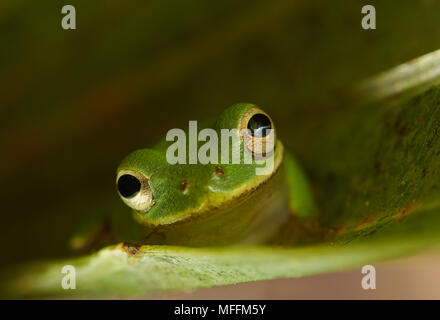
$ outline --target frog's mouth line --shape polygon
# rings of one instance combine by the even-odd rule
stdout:
[[[230,193],[225,193],[224,197],[219,197],[217,193],[215,197],[207,197],[197,208],[190,208],[180,213],[178,217],[168,216],[158,219],[150,219],[144,216],[145,212],[134,212],[134,217],[137,222],[152,229],[164,229],[171,228],[198,220],[214,216],[216,213],[220,212],[222,208],[233,208],[244,201],[258,189],[262,187],[275,176],[278,172],[283,161],[284,153],[284,148],[282,142],[277,139],[274,158],[275,156],[274,166],[273,170],[269,176],[261,175],[256,177],[251,184],[245,184]]]

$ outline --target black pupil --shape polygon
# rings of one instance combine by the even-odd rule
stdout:
[[[248,128],[251,132],[252,135],[256,137],[265,137],[268,133],[267,129],[271,129],[271,124],[270,120],[266,115],[262,114],[254,114],[256,115],[252,116],[248,123]]]
[[[123,197],[128,198],[135,196],[140,190],[141,188],[141,184],[139,180],[135,177],[131,175],[126,175],[121,176],[118,181],[117,186],[120,193]]]

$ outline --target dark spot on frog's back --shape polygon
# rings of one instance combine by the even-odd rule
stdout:
[[[216,166],[214,170],[215,175],[219,177],[222,177],[224,175],[224,171],[223,170],[220,166]]]
[[[185,193],[187,192],[189,185],[188,181],[186,180],[185,180],[181,182],[180,187],[181,191]]]

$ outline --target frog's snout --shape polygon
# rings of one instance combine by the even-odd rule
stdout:
[[[116,182],[118,192],[121,198],[128,206],[137,211],[143,212],[147,212],[151,208],[154,203],[154,197],[150,185],[149,180],[146,176],[141,173],[137,171],[131,170],[122,170],[118,172]]]

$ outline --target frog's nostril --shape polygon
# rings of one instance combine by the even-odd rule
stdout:
[[[137,195],[139,192],[141,188],[141,183],[137,178],[132,175],[126,174],[124,174],[118,179],[117,186],[120,194],[125,198],[131,198]]]

